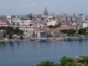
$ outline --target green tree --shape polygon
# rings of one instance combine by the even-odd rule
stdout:
[[[38,66],[54,66],[54,62],[46,61],[44,62],[40,62],[42,63],[35,65]]]
[[[74,35],[76,32],[74,29],[69,29],[71,30],[67,30],[67,35],[70,36]]]
[[[61,26],[61,23],[57,24],[55,26],[51,25],[50,24],[49,28],[57,28]]]
[[[69,36],[71,36],[75,34],[77,32],[73,29],[69,29],[71,30],[61,30],[61,33],[66,34]]]
[[[60,61],[61,65],[62,66],[71,66],[73,63],[73,59],[72,58],[68,58],[65,56],[63,57],[62,57]]]
[[[0,29],[6,30],[6,35],[8,35],[11,39],[12,35],[16,34],[21,35],[23,34],[23,30],[18,29],[20,28],[15,28],[15,29],[12,27],[8,27],[10,26],[6,27],[0,27]]]
[[[82,28],[78,30],[78,34],[82,35],[86,35],[86,29],[84,28]]]

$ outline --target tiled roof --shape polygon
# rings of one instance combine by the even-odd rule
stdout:
[[[41,30],[45,31],[49,31],[51,29],[49,28],[35,28],[35,30],[40,31]]]
[[[1,26],[5,25],[9,25],[10,23],[6,20],[0,20],[0,25],[3,25]]]
[[[61,25],[59,28],[67,30],[72,29],[70,26],[66,25]]]

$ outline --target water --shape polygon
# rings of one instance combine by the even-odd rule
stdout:
[[[24,42],[18,42],[4,43],[0,43],[0,66],[35,66],[35,64],[37,64],[43,61],[49,60],[50,61],[55,61],[53,62],[57,63],[59,62],[61,57],[65,56],[70,57],[85,56],[87,56],[88,54],[88,42],[87,40],[85,41],[68,41],[70,42],[66,41],[59,41],[45,42],[43,43],[30,41]]]

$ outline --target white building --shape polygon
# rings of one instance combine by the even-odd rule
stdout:
[[[83,28],[84,28],[88,27],[88,21],[84,21],[83,24]]]
[[[53,21],[47,22],[48,27],[49,26],[51,25],[55,26],[57,23],[57,21],[55,20],[51,20]]]
[[[12,18],[12,25],[15,26],[24,26],[29,27],[33,27],[33,24],[31,20],[20,20],[20,18]]]
[[[12,18],[12,20],[11,24],[16,26],[21,24],[19,23],[23,23],[22,22],[20,19],[20,18]]]
[[[34,30],[33,26],[32,28],[30,27],[19,27],[19,29],[24,31],[24,35],[28,36],[26,37],[31,37],[33,33]]]
[[[20,25],[25,26],[33,27],[33,24],[31,20],[22,20],[22,24]]]
[[[72,25],[73,29],[76,30],[77,30],[77,22],[73,22]]]
[[[9,15],[7,16],[6,17],[7,21],[11,24],[11,16]]]

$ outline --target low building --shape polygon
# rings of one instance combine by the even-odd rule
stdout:
[[[29,27],[33,27],[33,24],[31,20],[20,20],[20,18],[12,18],[12,26],[24,26]]]
[[[74,30],[78,30],[77,23],[78,22],[74,22],[73,21],[72,26]]]
[[[70,26],[66,25],[61,25],[59,28],[59,29],[64,30],[74,29]]]
[[[47,22],[47,24],[48,26],[53,25],[53,26],[57,25],[57,21],[55,20],[51,20],[53,21]]]
[[[49,35],[50,33],[49,34],[50,30],[49,28],[35,28],[35,32],[34,30],[35,34],[35,37],[38,38],[43,38],[47,37],[48,33]]]
[[[53,37],[59,37],[60,33],[60,30],[56,28],[35,28],[35,36],[36,38],[40,38]]]
[[[25,27],[19,27],[19,29],[24,31],[24,35],[28,37],[32,37],[32,36],[34,29],[33,27],[27,27],[23,26]]]
[[[0,26],[9,26],[11,24],[6,20],[0,20]]]

